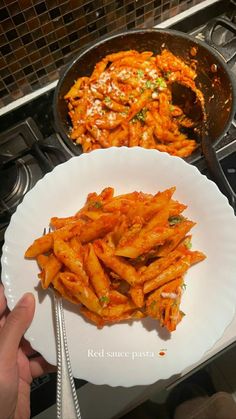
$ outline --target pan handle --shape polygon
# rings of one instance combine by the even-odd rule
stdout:
[[[216,152],[209,137],[208,133],[204,127],[202,130],[201,141],[202,151],[207,164],[208,169],[210,174],[220,190],[227,198],[235,213],[236,213],[236,195],[229,183],[226,177],[217,157]]]
[[[221,26],[227,29],[235,35],[236,35],[236,25],[228,19],[227,19],[223,17],[218,17],[216,18],[211,20],[207,25],[204,32],[205,37],[205,41],[212,47],[218,51],[223,57],[226,62],[227,63],[228,63],[235,57],[236,53],[236,43],[235,38],[232,39],[227,42],[222,46],[218,45],[216,45],[213,39],[213,35],[215,30],[217,26]]]

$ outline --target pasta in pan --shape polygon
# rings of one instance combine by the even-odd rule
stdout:
[[[185,157],[189,156],[197,147],[196,141],[189,137],[189,129],[194,127],[194,122],[184,114],[183,109],[172,102],[172,85],[177,82],[191,89],[203,106],[204,100],[202,93],[196,86],[195,81],[197,75],[195,70],[189,66],[165,48],[160,54],[155,56],[151,51],[139,52],[134,50],[122,51],[108,55],[97,63],[90,77],[79,77],[65,96],[68,105],[69,115],[72,123],[71,140],[82,146],[84,153],[99,148],[106,148],[112,146],[139,146],[164,151],[176,156]]]
[[[172,333],[184,315],[180,308],[181,298],[185,286],[184,276],[190,266],[203,260],[205,256],[202,252],[191,250],[191,237],[189,233],[195,223],[182,216],[182,212],[186,209],[185,205],[173,199],[174,187],[154,195],[136,192],[115,196],[113,188],[107,187],[100,194],[90,193],[85,204],[74,216],[63,218],[53,217],[50,222],[53,231],[35,240],[25,253],[25,258],[35,258],[41,270],[39,277],[42,286],[45,290],[51,285],[66,299],[79,306],[81,314],[99,327],[119,321],[141,319],[149,315],[156,319]]]

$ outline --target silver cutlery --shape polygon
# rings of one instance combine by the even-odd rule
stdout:
[[[57,404],[57,419],[81,419],[81,414],[74,381],[71,365],[69,352],[67,340],[63,305],[62,298],[52,286],[49,286],[52,292],[55,318],[56,322],[56,337],[57,359],[57,398],[56,396]],[[46,234],[46,228],[43,233]]]

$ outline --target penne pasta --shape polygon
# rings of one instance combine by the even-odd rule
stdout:
[[[126,262],[123,258],[117,257],[116,255],[112,254],[111,250],[105,243],[101,241],[97,242],[94,243],[94,249],[98,257],[107,267],[111,269],[123,279],[129,283],[131,285],[133,285],[139,282],[139,277],[134,267]]]
[[[73,273],[77,274],[81,280],[85,283],[88,283],[88,278],[81,262],[77,255],[77,251],[76,253],[64,240],[57,238],[55,239],[54,240],[54,251],[55,255],[58,259],[65,267],[70,269]]]
[[[160,287],[165,284],[182,275],[187,271],[190,265],[190,258],[189,256],[185,256],[178,261],[170,265],[158,275],[153,279],[145,282],[143,287],[143,291],[145,294],[148,293],[153,290]]]
[[[90,242],[88,245],[87,254],[85,257],[84,262],[85,269],[90,279],[90,281],[102,305],[105,306],[108,304],[109,300],[110,282],[96,255],[93,246]]]
[[[59,272],[62,266],[62,264],[54,254],[51,254],[48,258],[48,259],[43,269],[44,273],[44,279],[43,288],[45,289],[49,287],[53,280]]]
[[[135,305],[140,308],[144,306],[144,298],[143,287],[141,285],[138,285],[131,287],[130,292],[131,297]]]
[[[107,187],[99,193],[93,192],[88,195],[84,206],[74,215],[64,218],[52,217],[50,221],[53,231],[35,240],[27,250],[24,257],[36,259],[40,270],[38,277],[44,290],[52,285],[60,295],[77,306],[83,318],[99,327],[119,322],[139,320],[147,316],[153,317],[170,332],[174,331],[184,315],[180,308],[184,284],[184,277],[191,265],[203,261],[206,256],[198,250],[191,250],[191,237],[189,232],[196,224],[182,215],[187,206],[173,199],[175,187],[160,191],[153,195],[137,191],[115,196],[113,188]],[[163,115],[168,112],[165,99],[163,99]],[[132,51],[124,55],[123,59],[131,59]],[[121,55],[111,57],[118,64]]]
[[[96,314],[101,314],[102,310],[102,308],[99,302],[99,300],[91,288],[88,286],[82,281],[81,281],[79,277],[70,272],[63,272],[61,273],[60,274],[60,279],[62,283],[66,288],[69,292],[72,295],[80,302],[86,307],[93,312],[98,313]]]
[[[184,114],[184,110],[174,104],[172,98],[172,84],[177,82],[191,89],[196,95],[203,107],[204,99],[202,93],[196,86],[195,81],[197,76],[195,71],[180,59],[164,48],[156,57],[151,51],[139,52],[135,50],[120,51],[109,54],[96,64],[90,77],[81,77],[77,80],[64,97],[68,105],[68,111],[72,124],[72,129],[70,135],[71,140],[82,146],[84,152],[89,152],[97,148],[105,148],[113,146],[137,146],[164,151],[176,156],[187,157],[196,149],[198,143],[190,136],[194,136],[194,122]],[[183,127],[188,128],[188,131],[183,131]]]
[[[132,241],[128,245],[121,247],[118,246],[115,252],[115,256],[121,256],[129,258],[136,258],[142,254],[147,252],[154,247],[162,244],[174,234],[173,229],[166,227],[157,227],[152,231],[146,231],[144,226],[143,232],[142,229]]]

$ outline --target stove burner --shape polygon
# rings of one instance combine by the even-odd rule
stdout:
[[[215,44],[216,45],[221,46],[228,45],[226,44],[234,38],[234,34],[230,27],[224,27],[221,22],[222,21],[219,21],[215,28],[215,29],[212,34],[212,40]]]
[[[58,147],[58,140],[55,138],[44,140],[40,131],[32,118],[27,118],[26,120],[13,126],[9,129],[0,134],[0,227],[0,241],[3,240],[4,231],[10,220],[11,216],[14,212],[24,196],[44,174],[52,170],[57,164],[65,162],[70,157],[62,147]]]
[[[235,63],[236,49],[236,26],[234,22],[229,19],[225,17],[217,17],[219,18],[212,19],[206,26],[204,31],[205,37],[206,42],[220,53],[228,64],[231,65]]]
[[[8,197],[14,189],[17,181],[18,175],[18,169],[17,165],[12,165],[12,166],[5,169],[1,169],[0,172],[0,178],[3,180],[0,184],[0,200],[7,200]],[[4,161],[2,156],[0,156],[0,161],[2,160]]]
[[[0,187],[0,214],[3,213],[5,217],[5,211],[12,213],[13,211],[20,202],[24,195],[30,188],[30,170],[26,162],[19,160],[18,162],[11,165],[6,168],[1,169],[0,174],[1,179],[4,179],[4,182],[1,182]],[[0,159],[2,159],[1,155]]]

